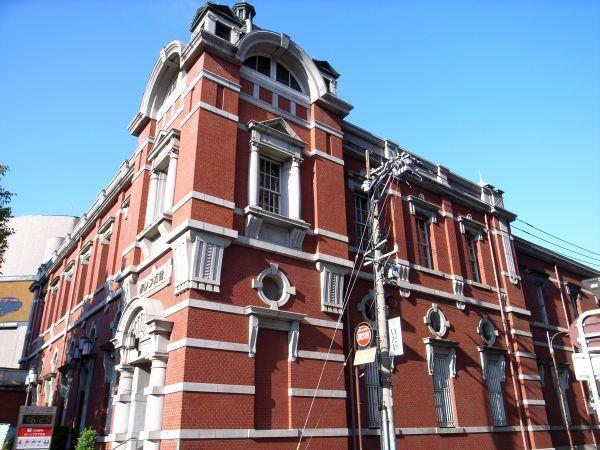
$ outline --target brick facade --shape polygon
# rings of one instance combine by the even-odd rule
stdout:
[[[44,277],[34,286],[39,300],[31,320],[23,366],[37,368],[40,379],[36,402],[58,406],[60,425],[78,430],[87,425],[98,428],[104,447],[139,440],[145,448],[295,448],[301,429],[314,448],[357,448],[356,385],[351,361],[352,331],[358,322],[369,320],[370,267],[355,264],[362,254],[356,218],[367,149],[372,167],[403,149],[344,120],[352,107],[336,96],[337,73],[327,62],[312,60],[285,35],[262,30],[252,25],[253,8],[245,3],[229,8],[209,3],[197,11],[189,44],[172,41],[161,52],[130,130],[139,139],[137,148],[44,269]],[[384,228],[389,231],[388,252],[398,245],[391,261],[403,273],[387,286],[389,318],[401,316],[405,355],[398,357],[392,379],[398,447],[546,448],[567,444],[549,368],[541,381],[538,365],[549,367],[545,331],[562,331],[575,317],[565,289],[596,273],[592,270],[512,236],[509,223],[517,217],[504,208],[500,191],[491,186],[479,186],[419,157],[426,177],[390,183],[382,212]],[[449,379],[455,426],[442,428],[437,421],[431,358],[441,347],[452,348],[456,374]],[[570,375],[567,393],[576,444],[596,444],[597,425],[586,404],[584,387]],[[494,427],[482,362],[500,357],[505,367],[501,386],[506,422]],[[379,447],[367,393],[370,374],[359,377],[364,448]],[[441,311],[448,322],[447,332],[436,337],[423,321],[431,308]],[[541,320],[532,272],[546,274],[545,297],[548,321]],[[430,263],[424,265],[418,251],[423,242],[416,220],[425,220],[429,241]],[[486,317],[498,333],[488,347],[477,330]],[[576,305],[581,311],[598,307],[591,294],[583,289]],[[561,363],[569,364],[570,342],[559,337]],[[265,179],[278,176],[274,198],[264,187]],[[476,270],[471,263],[467,237],[474,239]]]

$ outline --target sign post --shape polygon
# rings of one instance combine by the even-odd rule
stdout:
[[[17,432],[15,437],[14,450],[48,450],[50,447],[56,411],[56,407],[21,406],[17,426]]]
[[[377,347],[372,347],[373,339],[373,331],[371,325],[366,322],[361,322],[356,327],[354,335],[356,351],[355,350],[354,366],[370,363],[374,362],[377,354]]]

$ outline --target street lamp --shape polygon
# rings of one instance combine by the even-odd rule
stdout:
[[[569,422],[566,411],[566,400],[564,397],[561,382],[558,371],[557,364],[554,352],[553,345],[553,341],[555,337],[561,334],[568,334],[564,331],[560,331],[556,333],[551,337],[548,331],[546,333],[548,342],[549,350],[553,363],[553,367],[559,399],[560,400],[562,416],[566,429],[569,440],[570,448],[571,450],[575,450],[574,446],[570,428]]]
[[[26,395],[25,406],[29,405],[31,393],[32,388],[37,384],[37,373],[35,369],[31,367],[25,381],[26,389]]]

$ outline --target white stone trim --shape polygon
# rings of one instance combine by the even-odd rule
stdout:
[[[181,128],[193,115],[197,110],[201,108],[214,113],[221,116],[233,121],[238,122],[239,118],[238,116],[223,110],[217,108],[211,105],[200,100],[193,106],[188,114],[182,119],[180,123]]]
[[[333,390],[317,389],[295,388],[288,388],[288,395],[298,397],[308,397],[331,398],[347,398],[347,392],[344,390]]]
[[[166,130],[168,129],[184,110],[184,106],[183,103],[180,107],[175,110],[169,120],[164,123],[159,131]]]
[[[519,380],[530,381],[540,381],[541,379],[540,375],[536,374],[519,374],[518,377]]]
[[[313,120],[310,125],[310,128],[316,128],[326,132],[337,137],[341,139],[343,139],[344,135],[343,132],[341,132],[337,130],[322,122],[315,120]]]
[[[255,395],[255,386],[245,385],[219,384],[194,382],[180,382],[164,386],[163,394],[169,394],[177,392],[205,392],[212,393],[235,394]]]
[[[521,402],[522,405],[527,406],[545,406],[546,404],[545,400],[541,399],[523,399]]]
[[[188,201],[192,198],[225,207],[229,209],[235,209],[235,203],[224,199],[197,191],[190,191],[175,204],[172,209],[172,213],[176,211],[180,208]]]
[[[517,335],[527,337],[533,338],[533,334],[530,332],[518,329],[511,329],[510,332],[513,335]]]
[[[212,72],[205,69],[202,69],[186,87],[181,94],[184,98],[196,85],[202,78],[208,79],[220,85],[228,88],[236,92],[240,92],[241,88],[239,84],[233,82]]]
[[[318,156],[328,160],[342,166],[346,165],[345,164],[343,159],[336,157],[325,152],[321,150],[315,149],[311,150],[304,150],[303,153],[304,154],[308,156]]]
[[[568,328],[558,326],[535,321],[530,321],[530,325],[533,327],[549,330],[554,331],[568,332]]]
[[[320,235],[333,239],[346,243],[350,242],[347,236],[340,234],[321,228],[315,228],[314,230],[314,234],[316,235]]]
[[[238,306],[221,303],[195,299],[186,299],[170,307],[165,310],[165,317],[168,317],[186,308],[191,308],[217,311],[246,316],[246,308]],[[303,322],[316,326],[327,328],[334,328],[343,329],[343,324],[340,322],[315,318],[305,317]],[[243,351],[247,351],[247,348]]]
[[[514,351],[514,356],[516,357],[532,359],[537,359],[537,355],[534,353],[520,351],[516,351],[515,353]]]
[[[303,350],[299,350],[298,353],[299,358],[309,359],[324,360],[338,362],[344,362],[345,358],[344,354],[321,352]]]
[[[203,300],[191,299],[186,299],[170,307],[165,310],[165,316],[168,317],[186,308],[191,308],[209,310],[217,311],[241,315],[245,315],[245,311],[244,307],[241,307],[227,304]]]
[[[573,352],[573,349],[569,347],[557,344],[553,344],[553,348],[555,349],[559,349],[564,351]],[[548,348],[548,343],[543,341],[535,341],[534,339],[533,344],[537,346],[544,347]]]
[[[310,123],[306,120],[300,118],[296,116],[294,116],[259,99],[249,95],[243,92],[240,92],[239,97],[244,100],[258,107],[263,109],[292,122],[293,122],[306,128],[310,128]]]
[[[193,338],[182,338],[167,345],[167,351],[170,352],[184,347],[212,349],[228,351],[233,351],[245,353],[247,352],[247,344],[229,342],[212,340]]]

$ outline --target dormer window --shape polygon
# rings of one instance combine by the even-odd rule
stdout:
[[[272,61],[270,58],[262,56],[253,56],[248,58],[244,61],[244,65],[270,78],[274,79],[278,82],[294,90],[302,93],[303,91],[299,82],[295,76],[284,66],[281,63]]]
[[[231,41],[231,28],[225,25],[218,21],[217,21],[215,25],[215,35],[227,41]]]

